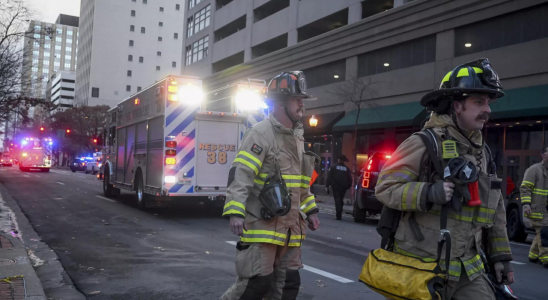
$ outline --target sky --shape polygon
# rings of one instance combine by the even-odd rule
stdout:
[[[59,14],[64,14],[76,16],[79,16],[80,12],[80,0],[22,0],[29,5],[29,7],[35,11],[35,15],[34,19],[37,20],[51,23],[55,23],[56,20]]]

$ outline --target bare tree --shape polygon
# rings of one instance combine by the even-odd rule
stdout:
[[[348,113],[350,115],[354,115],[355,119],[353,137],[353,143],[352,154],[353,160],[352,173],[353,179],[357,170],[357,136],[359,118],[363,108],[375,106],[373,101],[377,96],[377,90],[375,86],[378,82],[374,82],[370,76],[366,78],[352,78],[336,86],[327,92],[329,94],[335,98],[338,102],[349,103],[356,109]]]

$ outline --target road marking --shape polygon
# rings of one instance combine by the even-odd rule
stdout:
[[[23,175],[23,177],[31,178],[30,177],[30,175]]]
[[[65,183],[61,182],[55,182],[61,185],[65,185]]]
[[[337,275],[324,271],[321,270],[307,265],[303,265],[303,269],[313,273],[319,274],[320,275],[342,283],[351,283],[355,281],[353,281]],[[232,245],[236,245],[238,243],[234,241],[225,241],[228,243]]]
[[[109,199],[108,198],[96,195],[96,197],[110,202],[115,203],[116,203],[116,201]]]
[[[509,262],[515,264],[520,265],[524,265],[527,263],[523,263],[514,261],[511,261]]]

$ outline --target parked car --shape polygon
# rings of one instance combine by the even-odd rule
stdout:
[[[6,154],[4,153],[0,159],[0,164],[1,166],[5,166],[12,167],[14,162],[14,159],[10,156],[12,155]]]
[[[102,156],[100,152],[96,152],[91,160],[87,161],[85,170],[84,170],[86,174],[91,173],[94,175],[95,175],[100,171],[102,164]]]
[[[535,235],[535,231],[532,227],[529,219],[524,217],[521,202],[519,188],[515,188],[513,192],[509,196],[506,200],[507,228],[507,234],[509,239],[518,242],[524,242],[527,238],[530,233]]]
[[[74,159],[70,166],[70,168],[72,172],[81,171],[85,171],[87,162],[85,159],[77,158],[75,159]]]
[[[368,215],[376,215],[381,213],[383,205],[375,196],[375,188],[381,169],[391,156],[391,153],[381,152],[376,152],[367,160],[365,165],[362,170],[358,181],[355,185],[355,196],[353,210],[354,222],[363,222]]]

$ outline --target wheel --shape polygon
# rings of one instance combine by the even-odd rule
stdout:
[[[109,173],[105,174],[103,182],[103,190],[104,196],[109,197],[115,196],[116,195],[115,190],[109,182],[110,177]]]
[[[364,210],[360,209],[357,203],[357,201],[354,201],[353,209],[353,213],[354,221],[357,222],[362,223],[365,221],[366,217],[366,213]],[[357,195],[356,198],[358,197]]]
[[[44,169],[39,170],[42,172],[48,172],[51,170],[46,168]]]
[[[144,193],[144,185],[141,172],[139,171],[136,177],[135,186],[136,197],[137,203],[137,207],[141,210],[146,210],[146,197]]]
[[[74,174],[76,171],[76,169],[71,168],[71,170]]]
[[[507,230],[508,238],[517,242],[524,242],[527,238],[528,234],[525,232],[524,227],[521,221],[521,216],[518,208],[512,208],[508,214],[507,225]]]

